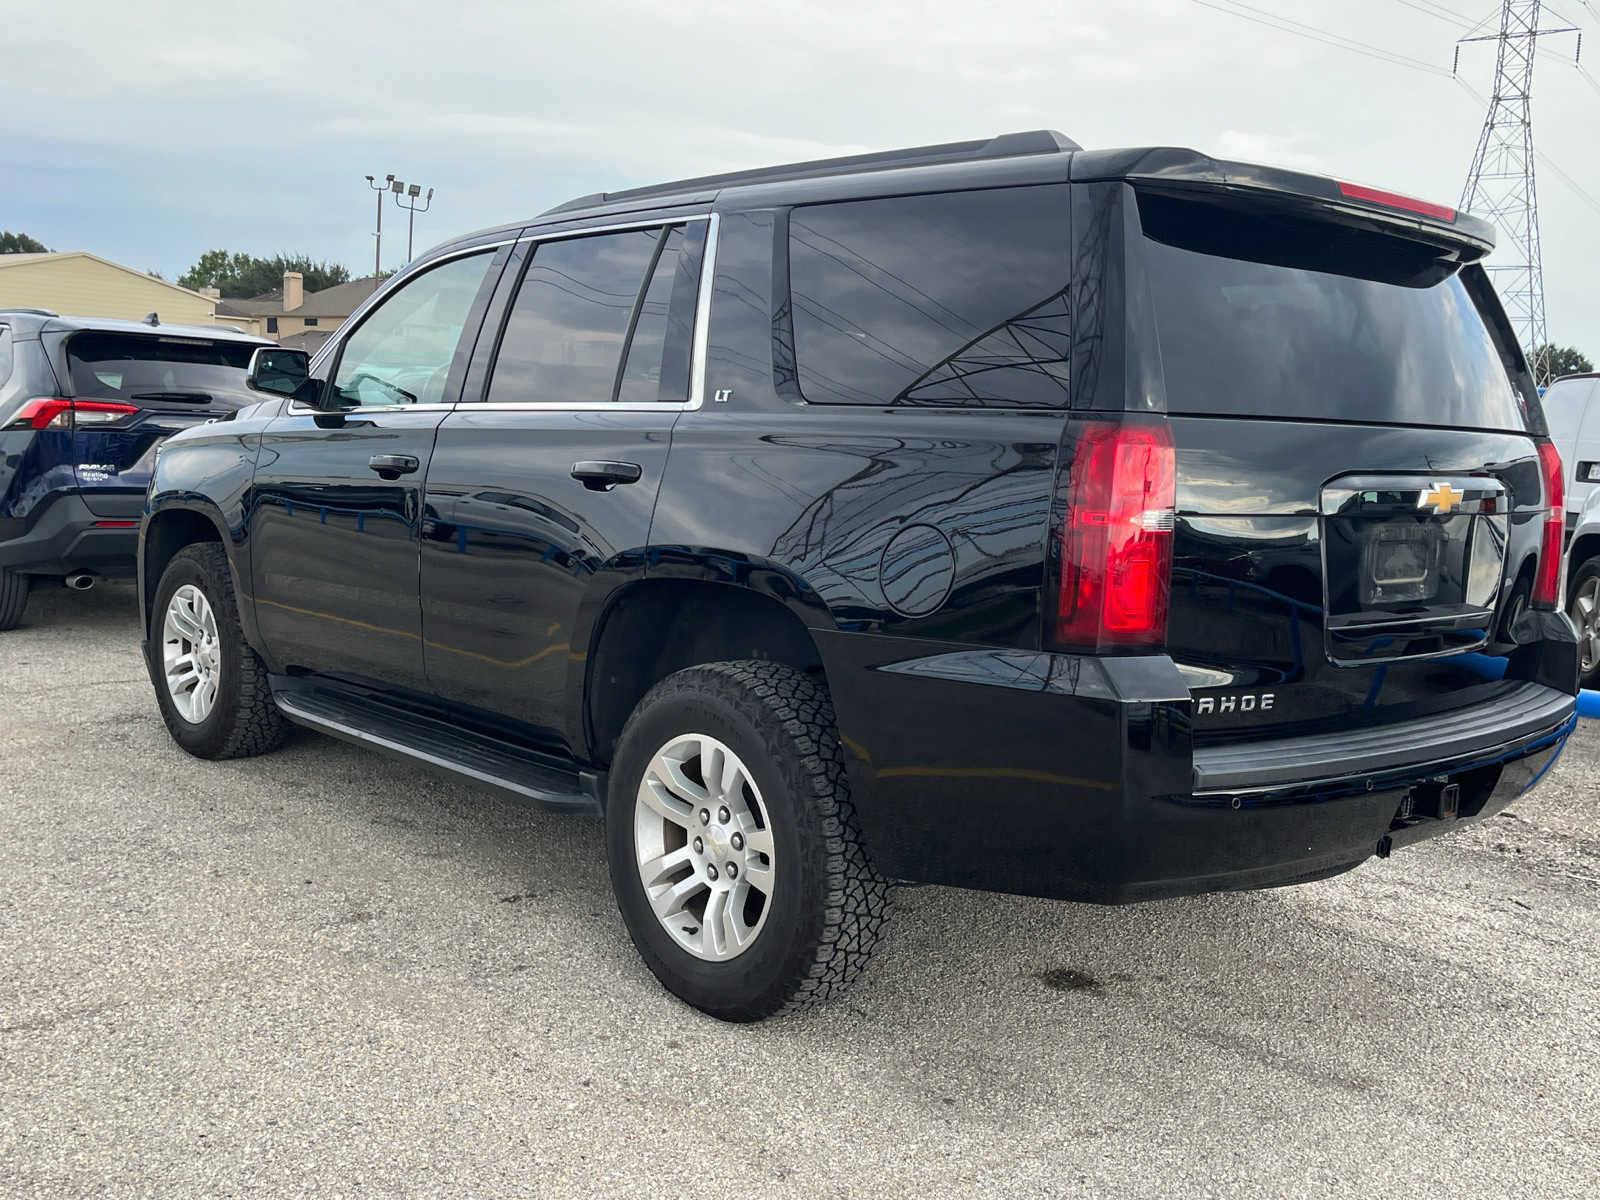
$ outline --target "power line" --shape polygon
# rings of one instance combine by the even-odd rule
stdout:
[[[1442,76],[1449,77],[1450,73],[1441,67],[1296,21],[1241,3],[1237,0],[1227,0],[1227,6],[1214,0],[1192,0],[1198,5],[1257,24],[1333,47],[1347,50],[1391,64]]]
[[[1419,12],[1462,28],[1470,27],[1471,21],[1465,15],[1426,0],[1395,0],[1395,2]]]
[[[1451,79],[1458,84],[1481,105],[1487,106],[1489,100],[1458,75],[1418,60],[1295,22],[1280,24],[1274,22],[1288,20],[1258,9],[1250,10],[1262,16],[1254,16],[1209,0],[1192,0],[1198,5],[1267,27],[1400,66]],[[1545,152],[1536,148],[1535,153],[1540,162],[1549,168],[1581,198],[1600,213],[1600,200],[1584,188]],[[1588,84],[1600,94],[1600,81],[1580,65],[1576,68]],[[1595,13],[1593,6],[1586,0],[1579,0],[1587,11]],[[1485,23],[1486,18],[1477,23],[1472,30]],[[1290,28],[1290,23],[1301,28]]]
[[[1580,197],[1600,214],[1600,199],[1584,188],[1569,174],[1560,167],[1546,152],[1535,147],[1535,154],[1541,164],[1549,168],[1560,178]],[[1481,106],[1486,106],[1489,102],[1487,97],[1458,76],[1455,81]]]

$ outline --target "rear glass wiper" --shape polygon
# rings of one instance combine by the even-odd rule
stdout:
[[[205,403],[214,400],[213,395],[207,392],[191,391],[155,391],[134,393],[129,398],[137,401],[141,400],[156,401],[175,401],[189,403]]]

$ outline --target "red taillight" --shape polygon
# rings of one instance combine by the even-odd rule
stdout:
[[[139,412],[136,405],[109,401],[75,400],[63,398],[37,398],[27,401],[7,425],[6,429],[71,429],[75,424],[79,426],[107,424]]]
[[[1338,186],[1342,196],[1399,210],[1412,212],[1447,221],[1455,221],[1456,209],[1404,195],[1348,182],[1339,182]]]
[[[1559,584],[1562,561],[1565,510],[1563,465],[1557,447],[1549,440],[1539,440],[1537,446],[1543,482],[1543,498],[1545,506],[1541,551],[1530,602],[1533,607],[1550,610],[1560,607]]]
[[[7,425],[7,429],[20,429],[31,428],[37,430],[51,427],[63,429],[70,428],[72,400],[57,398],[38,398],[26,402]]]
[[[1160,647],[1166,639],[1175,507],[1175,455],[1170,430],[1165,421],[1124,420],[1083,422],[1072,457],[1060,538],[1060,572],[1052,640],[1060,647],[1093,651]]]

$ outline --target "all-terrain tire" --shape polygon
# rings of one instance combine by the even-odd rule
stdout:
[[[891,884],[873,866],[859,830],[845,772],[831,699],[821,682],[788,665],[753,660],[709,664],[679,671],[656,685],[637,706],[624,729],[611,772],[606,816],[608,859],[619,908],[638,952],[663,985],[685,1002],[722,1020],[747,1022],[801,1009],[841,994],[862,971],[878,941],[891,907]],[[671,740],[689,734],[709,735],[721,741],[744,762],[767,810],[777,872],[765,923],[747,949],[723,962],[696,957],[675,942],[652,909],[640,875],[634,819],[641,782],[655,754]]]
[[[176,744],[194,756],[207,759],[230,759],[267,753],[282,744],[288,727],[272,698],[266,667],[243,636],[230,566],[222,546],[212,541],[188,546],[174,554],[159,582],[151,612],[147,664],[165,723]],[[215,615],[220,653],[220,672],[216,702],[202,721],[190,722],[175,706],[162,666],[163,623],[174,592],[186,584],[199,588]]]
[[[30,577],[8,570],[0,570],[0,631],[12,630],[20,623],[27,604],[30,587]]]

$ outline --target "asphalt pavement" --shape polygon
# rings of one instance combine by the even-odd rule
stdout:
[[[597,821],[542,813],[306,732],[271,757],[217,765],[190,759],[168,740],[139,658],[132,588],[38,592],[23,627],[0,638],[0,1197],[375,1196],[879,1197],[1234,1196],[1596,1196],[1600,1185],[1600,723],[1587,723],[1538,791],[1487,823],[1307,887],[1106,909],[937,888],[902,889],[882,952],[844,1003],[754,1027],[723,1026],[668,997],[636,957],[610,896]]]

